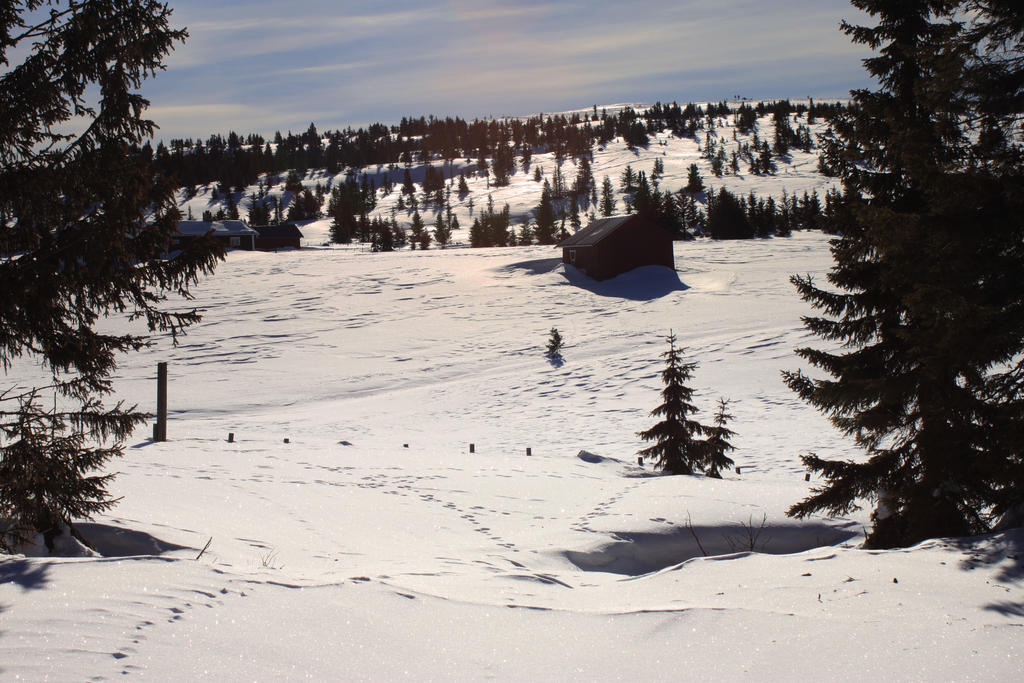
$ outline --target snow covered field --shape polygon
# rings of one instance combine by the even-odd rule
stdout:
[[[676,243],[677,273],[650,267],[598,285],[563,270],[558,249],[544,247],[367,254],[358,248],[317,248],[269,253],[234,252],[196,291],[207,318],[174,349],[164,339],[152,350],[125,358],[117,382],[120,396],[154,411],[156,362],[171,365],[169,442],[154,444],[141,429],[115,467],[118,508],[81,528],[107,558],[0,558],[0,679],[103,680],[126,674],[157,680],[686,680],[695,679],[1016,680],[1024,669],[1024,532],[975,539],[931,541],[904,551],[859,550],[866,511],[845,519],[789,520],[783,511],[809,491],[797,456],[811,450],[823,456],[858,457],[821,416],[787,391],[778,372],[798,365],[791,349],[811,342],[799,319],[810,312],[787,281],[790,273],[826,273],[831,260],[823,235],[799,233],[784,240]],[[723,478],[664,477],[636,464],[637,431],[653,424],[648,412],[659,403],[661,359],[671,329],[699,365],[693,381],[705,421],[719,396],[730,398],[738,467]],[[543,354],[551,326],[565,337],[564,365],[553,365]],[[326,222],[305,227],[309,244],[322,243]]]

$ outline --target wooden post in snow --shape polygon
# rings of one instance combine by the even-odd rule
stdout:
[[[157,413],[157,421],[154,427],[154,441],[162,442],[167,440],[167,411],[168,407],[167,384],[168,375],[166,362],[158,362],[158,369]]]

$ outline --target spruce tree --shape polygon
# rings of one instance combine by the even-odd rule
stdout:
[[[552,327],[550,331],[549,338],[546,348],[546,354],[550,360],[555,360],[561,358],[561,350],[564,344],[563,340],[557,328]]]
[[[410,231],[410,248],[415,249],[417,245],[421,245],[423,240],[423,236],[426,231],[421,216],[418,211],[414,211],[411,222]]]
[[[671,474],[692,474],[704,464],[704,445],[700,438],[709,430],[690,416],[698,410],[692,403],[694,390],[686,385],[698,363],[684,363],[682,359],[683,350],[675,347],[676,337],[671,332],[667,339],[671,348],[663,354],[666,366],[660,375],[665,386],[661,393],[663,401],[650,415],[663,418],[650,429],[637,433],[645,441],[654,441],[654,444],[639,451],[639,455],[655,458],[655,464]]]
[[[555,214],[550,192],[547,184],[545,180],[540,202],[535,209],[535,236],[540,244],[553,244],[555,241]]]
[[[434,232],[434,240],[442,249],[446,248],[451,238],[451,230],[448,221],[442,214],[438,214],[437,220]]]
[[[602,183],[602,189],[600,203],[600,212],[603,217],[608,217],[614,214],[616,205],[613,186],[609,177],[605,176]]]
[[[40,2],[7,3],[0,13],[0,237],[0,366],[6,372],[15,358],[28,357],[38,362],[44,375],[29,389],[0,388],[0,515],[21,533],[42,532],[49,546],[61,526],[103,510],[113,503],[105,491],[110,475],[97,473],[109,459],[122,455],[122,443],[147,416],[132,407],[104,408],[101,399],[113,391],[112,379],[120,353],[142,349],[150,343],[144,334],[117,334],[101,322],[106,315],[140,318],[151,332],[167,332],[175,339],[201,318],[196,310],[168,311],[164,304],[171,293],[185,296],[203,273],[211,273],[221,252],[213,243],[199,239],[167,258],[179,218],[172,187],[139,146],[155,132],[155,124],[143,116],[148,103],[137,90],[162,67],[162,61],[186,35],[170,27],[170,11],[161,3],[100,0],[61,5],[61,10],[42,11]],[[52,410],[39,407],[42,397],[55,402]]]
[[[710,477],[721,478],[720,470],[731,468],[735,462],[726,454],[736,449],[728,440],[736,434],[726,426],[733,417],[727,413],[728,400],[720,398],[712,426],[708,428],[708,435],[703,445],[705,450],[704,459],[705,474]]]
[[[577,202],[575,196],[571,201],[570,208],[569,221],[574,233],[581,229],[582,223]]]
[[[1024,490],[1021,378],[1024,372],[1024,238],[1021,149],[1004,134],[994,147],[967,126],[988,120],[997,128],[1013,128],[1012,115],[1001,117],[983,93],[974,92],[978,46],[965,38],[959,2],[853,0],[854,5],[877,19],[875,27],[843,25],[846,33],[879,52],[864,63],[881,89],[854,92],[854,105],[833,120],[834,132],[845,150],[836,170],[843,177],[849,218],[832,246],[834,263],[823,289],[809,276],[792,278],[801,296],[825,314],[805,319],[807,328],[839,350],[799,349],[798,354],[832,379],[813,379],[800,372],[785,374],[786,383],[866,452],[860,461],[830,461],[808,454],[802,461],[826,481],[788,513],[801,518],[815,513],[846,514],[865,501],[877,502],[867,543],[871,547],[907,546],[928,538],[986,532],[1001,514],[1021,503]],[[986,22],[985,3],[979,4],[980,23]],[[1019,42],[1022,23],[1012,33]]]

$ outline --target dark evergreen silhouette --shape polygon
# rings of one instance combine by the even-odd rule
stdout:
[[[376,252],[389,252],[394,250],[395,246],[394,232],[390,223],[380,218],[375,218],[371,224],[371,251]]]
[[[534,211],[535,215],[535,228],[534,233],[539,244],[554,244],[556,240],[556,235],[555,214],[551,194],[545,180],[540,202]]]
[[[422,218],[418,211],[414,211],[411,221],[409,239],[410,248],[415,249],[418,245],[422,245],[423,241],[423,237],[426,231]]]
[[[665,387],[661,393],[663,401],[650,415],[663,418],[650,429],[637,433],[645,441],[654,441],[652,445],[638,451],[641,456],[654,458],[655,464],[670,474],[691,474],[705,464],[705,448],[701,437],[709,430],[690,416],[698,410],[692,403],[694,390],[686,385],[698,363],[684,363],[682,357],[683,349],[675,348],[676,336],[670,333],[668,340],[670,347],[663,355],[665,359],[665,368],[660,375]]]
[[[77,519],[90,518],[113,507],[117,501],[106,491],[114,475],[100,473],[108,460],[124,454],[120,444],[108,447],[90,444],[85,432],[73,426],[85,412],[102,413],[102,406],[95,402],[74,413],[42,408],[37,390],[20,397],[17,412],[4,420],[3,431],[10,440],[0,456],[0,517],[6,524],[0,528],[0,548],[17,552],[38,531],[49,549],[53,549],[55,539]],[[131,413],[119,407],[103,414],[104,421],[131,420]]]
[[[602,217],[610,217],[615,213],[616,203],[614,196],[614,189],[611,181],[609,177],[605,176],[602,185],[600,204],[599,206]]]
[[[8,3],[0,13],[0,162],[0,365],[5,371],[15,359],[26,355],[40,362],[44,376],[34,389],[0,389],[0,517],[13,526],[15,543],[31,532],[42,532],[49,547],[63,526],[113,505],[107,491],[109,475],[99,473],[107,461],[122,454],[122,442],[148,417],[131,406],[104,407],[101,399],[110,393],[118,354],[146,347],[146,335],[113,333],[108,325],[96,326],[106,314],[126,314],[142,320],[150,332],[169,332],[175,339],[201,318],[195,309],[176,311],[165,308],[169,293],[186,295],[201,274],[213,272],[220,250],[204,239],[190,244],[183,251],[170,253],[171,241],[180,217],[169,179],[153,170],[151,149],[139,146],[154,133],[154,123],[142,117],[148,104],[138,92],[143,80],[153,75],[186,32],[170,28],[170,11],[160,3],[99,0],[43,11],[38,3]]]
[[[812,455],[802,457],[807,468],[823,477],[825,483],[789,510],[789,515],[846,514],[865,501],[876,501],[868,547],[906,546],[931,537],[973,534],[990,530],[1000,515],[1021,504],[1024,488],[1021,381],[1024,376],[1024,238],[1021,148],[1010,135],[1020,111],[999,111],[1007,92],[988,90],[989,57],[960,20],[964,2],[887,3],[879,0],[854,0],[853,4],[878,20],[874,27],[843,25],[848,35],[879,53],[864,63],[881,88],[854,92],[854,105],[831,119],[843,152],[836,170],[844,181],[847,220],[832,247],[834,264],[822,288],[809,275],[792,278],[801,296],[824,313],[805,320],[806,326],[836,351],[802,348],[797,354],[832,378],[815,380],[799,372],[784,375],[790,387],[825,414],[867,454],[862,461],[831,461]],[[997,24],[1004,8],[1017,19],[1008,37],[1020,47],[1022,11],[999,3],[975,3],[978,25]],[[966,122],[997,133],[992,138],[963,127]],[[1003,64],[999,73],[1010,73],[1014,65]]]
[[[434,240],[438,245],[442,249],[446,248],[451,238],[451,229],[449,226],[450,217],[446,218],[443,214],[438,214],[438,216],[434,232]]]
[[[707,197],[707,231],[713,239],[747,239],[754,236],[754,231],[748,219],[746,209],[738,198],[727,189],[723,188],[717,192],[713,193],[709,191]]]
[[[552,327],[550,331],[548,342],[546,348],[546,354],[550,360],[561,359],[561,351],[564,344],[563,339],[556,327]]]
[[[736,434],[726,426],[733,417],[727,412],[728,400],[720,398],[712,426],[707,429],[708,436],[704,442],[704,460],[705,474],[710,477],[721,478],[720,472],[733,466],[734,462],[727,454],[736,449],[728,440]]]

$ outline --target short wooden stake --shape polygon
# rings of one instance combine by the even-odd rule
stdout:
[[[195,559],[197,561],[199,560],[210,546],[212,542],[212,535],[206,543]]]
[[[471,453],[475,453],[475,444],[471,443],[469,445],[469,452]]]
[[[638,456],[637,461],[638,465],[642,467],[644,463],[643,458],[643,456]]]
[[[284,438],[283,441],[285,444],[289,444],[290,443],[290,439],[288,438]]]
[[[409,444],[408,443],[404,443],[406,444],[403,444],[403,448],[409,448]]]
[[[526,454],[527,456],[531,456],[532,454],[532,448],[528,447],[526,449]]]
[[[228,443],[234,443],[234,434],[233,432],[228,434]]]
[[[742,467],[738,466],[734,469],[737,474],[741,474],[741,468]]]
[[[805,476],[805,481],[809,481],[810,479],[810,473],[806,473]]]

